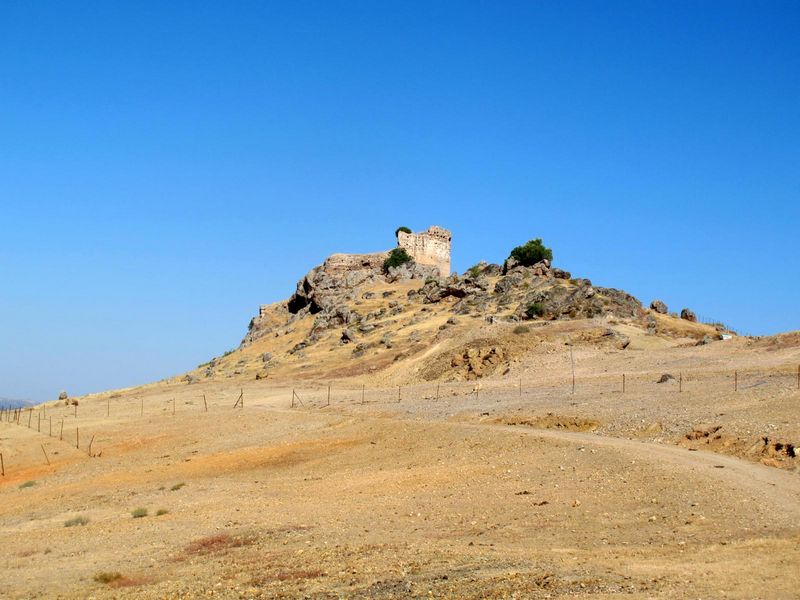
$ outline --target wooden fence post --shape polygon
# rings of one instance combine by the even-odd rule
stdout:
[[[31,422],[33,409],[29,409],[29,417],[28,426],[30,429],[31,425]]]
[[[1,472],[2,476],[5,476],[4,465],[3,456],[1,452],[0,454],[0,474]]]
[[[574,396],[575,390],[575,376],[574,361],[572,344],[570,342],[570,355],[572,374],[572,392],[571,392]]]
[[[622,375],[622,392],[625,393],[626,389],[626,377],[624,373]]]
[[[436,401],[438,401],[440,397],[440,382],[437,382],[436,399]]]
[[[204,405],[204,409],[206,413],[208,410],[206,396],[207,395],[203,394]]]
[[[521,377],[519,380],[519,394],[520,398],[521,398],[523,394],[522,379]]]
[[[91,448],[93,443],[94,435],[92,435],[92,437],[90,440],[90,442],[87,450],[87,454],[91,457]]]
[[[37,413],[37,431],[40,432],[41,432],[41,413]]]
[[[361,404],[364,405],[365,401],[365,386],[363,383],[362,385]]]
[[[140,398],[141,405],[140,408],[140,416],[143,416],[143,398]]]
[[[79,429],[80,428],[76,427],[76,448],[79,449]]]
[[[331,388],[330,384],[329,383],[327,390],[327,402],[326,406],[330,406]]]
[[[396,402],[400,403],[401,401],[401,386],[398,386],[398,401]]]
[[[680,372],[679,375],[679,392],[682,392],[682,383],[683,379],[682,376],[682,372]]]
[[[734,390],[737,391],[738,391],[738,371],[735,371],[734,374]]]

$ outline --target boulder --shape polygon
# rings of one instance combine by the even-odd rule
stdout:
[[[668,314],[668,308],[666,304],[662,301],[654,298],[650,305],[650,309],[660,314]]]
[[[674,378],[671,374],[665,373],[660,377],[656,383],[662,384],[674,379]]]
[[[58,399],[61,400],[66,400],[68,399],[68,395],[66,391],[61,391],[59,394]]]
[[[680,314],[680,318],[692,322],[697,322],[697,318],[694,312],[687,308],[683,308]]]

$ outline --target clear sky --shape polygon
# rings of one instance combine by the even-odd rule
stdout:
[[[8,0],[0,5],[0,396],[46,400],[64,389],[74,394],[146,382],[182,372],[237,345],[258,305],[288,297],[300,276],[331,253],[387,250],[399,224],[418,230],[435,223],[453,230],[453,265],[460,272],[482,259],[501,263],[512,246],[539,236],[554,250],[555,264],[602,285],[623,288],[648,303],[655,297],[754,335],[800,328],[800,203],[800,2],[782,2],[407,2],[60,2]]]

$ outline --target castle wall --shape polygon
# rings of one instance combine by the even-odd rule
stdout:
[[[438,268],[441,276],[446,277],[450,275],[450,262],[451,240],[452,235],[450,231],[437,226],[432,226],[428,230],[418,233],[407,233],[402,231],[398,232],[398,246],[406,249],[409,255],[418,263],[424,265],[431,265]]]
[[[329,273],[346,272],[351,271],[380,269],[388,256],[388,252],[382,252],[378,253],[358,254],[333,254],[326,259],[323,266],[325,272]]]

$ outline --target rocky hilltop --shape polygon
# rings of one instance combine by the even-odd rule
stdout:
[[[465,380],[524,372],[537,367],[536,357],[553,345],[588,344],[623,352],[634,339],[635,345],[708,343],[720,338],[725,328],[699,324],[691,311],[684,309],[682,318],[670,313],[664,303],[655,299],[647,309],[637,298],[619,289],[598,286],[552,265],[547,258],[527,266],[510,257],[502,265],[480,262],[462,274],[443,275],[449,271],[450,232],[434,226],[420,235],[398,230],[398,246],[394,250],[368,254],[334,254],[303,276],[289,300],[259,307],[239,348],[185,376],[190,381],[223,377],[289,379],[366,377],[386,383],[440,380]],[[401,249],[407,260],[393,266],[388,259]]]

